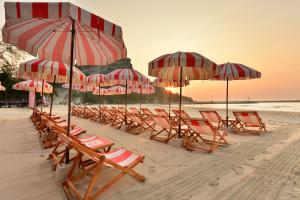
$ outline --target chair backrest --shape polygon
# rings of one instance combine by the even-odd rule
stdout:
[[[143,125],[143,121],[139,118],[138,114],[132,113],[131,112],[130,117],[131,119],[137,123],[141,125],[142,123]]]
[[[155,108],[157,109],[154,109],[160,117],[169,117],[169,115],[165,110],[160,108]]]
[[[237,120],[241,121],[242,123],[254,125],[261,125],[261,119],[256,111],[233,111],[233,113]]]
[[[195,132],[199,134],[214,135],[216,131],[215,129],[210,122],[206,119],[198,119],[196,120],[186,120],[186,122],[185,122],[188,126],[190,128]]]
[[[146,115],[149,116],[153,116],[153,115],[152,111],[147,108],[141,108],[142,112]]]
[[[130,112],[131,112],[135,114],[139,114],[140,113],[138,109],[133,107],[131,107],[129,108]]]
[[[189,113],[187,113],[183,110],[182,109],[180,113],[180,110],[172,110],[172,112],[178,117],[179,117],[181,112],[181,118],[184,119],[188,119],[191,117],[187,114]]]
[[[86,156],[92,160],[96,162],[103,162],[105,158],[103,155],[101,155],[95,151],[88,147],[83,145],[84,144],[80,144],[78,141],[72,140],[72,147],[82,154]]]
[[[169,122],[166,117],[157,116],[153,116],[153,118],[155,121],[161,128],[166,129],[171,129],[171,126]]]
[[[209,120],[207,121],[212,122],[219,123],[221,120],[221,116],[216,112],[218,111],[199,111],[203,117],[203,118]]]
[[[56,125],[52,127],[53,129],[57,134],[57,135],[66,145],[71,146],[72,146],[72,140],[71,138],[67,136],[67,130],[59,126],[56,126]]]

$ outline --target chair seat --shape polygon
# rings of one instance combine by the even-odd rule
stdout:
[[[108,153],[103,154],[101,154],[105,156],[105,158],[123,167],[127,167],[131,166],[139,160],[142,157],[130,151],[125,149],[125,148],[122,147]]]
[[[70,135],[75,136],[76,136],[86,131],[84,130],[86,129],[79,128],[81,127],[78,127],[74,128],[74,129],[70,131]]]
[[[109,146],[113,144],[113,142],[103,137],[91,135],[88,135],[84,136],[80,138],[77,139],[84,145],[90,148],[95,149],[102,147]]]

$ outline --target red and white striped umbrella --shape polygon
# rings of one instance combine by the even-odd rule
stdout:
[[[107,91],[109,95],[121,95],[126,94],[126,88],[122,86],[114,86],[107,88]],[[132,92],[128,90],[127,93],[128,94],[129,94]]]
[[[70,68],[68,65],[63,63],[41,59],[35,59],[20,64],[18,70],[17,75],[19,78],[31,80],[44,80],[47,82],[65,83],[69,82]],[[78,68],[74,67],[73,68],[73,83],[85,83],[85,76]]]
[[[147,77],[136,70],[132,69],[117,69],[108,74],[107,75],[107,80],[110,85],[132,85],[137,84],[139,85],[146,84],[150,83],[150,81]]]
[[[6,88],[5,87],[1,85],[1,81],[0,84],[0,91],[6,91]]]
[[[107,78],[105,74],[94,74],[87,76],[86,80],[86,84],[93,86],[107,86]]]
[[[122,37],[122,31],[121,27],[81,8],[67,2],[53,2],[49,3],[31,2],[5,2],[5,10],[6,22],[3,28],[3,41],[18,47],[42,59],[52,60],[68,64],[70,64],[71,54],[70,48],[71,46],[72,32],[71,34],[73,20],[74,21],[75,41],[74,57],[78,66],[91,65],[103,65],[112,63],[115,61],[126,57],[127,52]]]
[[[105,88],[94,87],[92,91],[93,93],[93,95],[111,95],[109,90]],[[100,91],[100,94],[99,93]]]
[[[180,87],[180,81],[176,81],[166,80],[158,78],[156,79],[152,82],[152,84],[153,86],[158,87],[165,87],[163,88],[169,87],[173,88]],[[189,85],[189,81],[187,80],[183,80],[182,83],[182,87],[184,87],[188,85]]]
[[[177,52],[172,54],[166,54],[159,57],[150,62],[148,68],[148,75],[160,78],[166,80],[170,80],[174,81],[181,80],[205,80],[210,78],[216,75],[218,71],[218,67],[216,63],[197,53],[191,52]],[[181,69],[182,71],[182,77],[181,74]]]
[[[155,93],[155,87],[153,87],[153,86],[149,84],[144,84],[146,85],[130,85],[128,86],[128,90],[135,93],[144,94],[151,94]]]
[[[72,84],[72,90],[74,90],[82,92],[87,92],[88,90],[86,86],[82,84]],[[66,89],[69,89],[69,84],[63,84],[62,87]]]
[[[12,86],[12,88],[16,90],[29,91],[38,92],[42,92],[42,88],[43,82],[41,81],[28,80],[24,81],[17,83]],[[48,83],[44,82],[44,86],[43,93],[52,93],[53,89],[52,85],[51,85]]]
[[[217,80],[243,80],[248,79],[261,78],[261,74],[260,72],[256,70],[246,66],[242,64],[234,63],[228,63],[230,62],[223,64],[219,65],[219,74],[212,79]]]
[[[228,81],[233,80],[244,80],[257,78],[261,78],[261,74],[260,72],[253,69],[244,65],[235,63],[228,63],[230,62],[223,64],[219,65],[219,74],[212,78],[214,80],[225,80],[227,81],[226,90],[226,111],[227,127],[228,130],[228,118],[229,120],[228,111],[228,90],[229,86]]]

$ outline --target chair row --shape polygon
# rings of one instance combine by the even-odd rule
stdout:
[[[67,124],[65,119],[55,115],[50,116],[48,113],[42,112],[34,109],[31,118],[39,133],[44,148],[54,147],[48,159],[52,162],[52,169],[55,170],[59,166],[63,164],[66,156],[66,146],[69,150],[73,150],[70,155],[74,155],[71,159],[72,165],[69,171],[66,179],[63,183],[64,189],[68,198],[74,197],[77,199],[93,199],[101,194],[127,174],[142,182],[145,182],[145,177],[136,172],[134,169],[138,164],[143,162],[144,156],[132,152],[123,147],[120,147],[113,150],[112,149],[114,142],[102,136],[87,134],[85,130],[73,124],[69,136],[67,133]],[[116,176],[112,176],[111,179],[100,188],[96,188],[96,182],[97,178],[101,172],[105,172],[104,166],[106,166],[119,170],[120,173]],[[91,178],[84,196],[81,196],[79,192],[80,188],[75,185],[87,176]]]

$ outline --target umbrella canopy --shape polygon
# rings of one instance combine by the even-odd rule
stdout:
[[[177,53],[167,54],[163,55],[149,62],[148,69],[148,75],[160,78],[166,80],[170,80],[174,81],[181,80],[203,80],[208,79],[216,75],[218,71],[217,64],[213,62],[205,57],[197,53],[191,52],[175,52]]]
[[[146,84],[150,83],[150,81],[147,77],[136,70],[132,69],[117,69],[108,74],[107,75],[107,80],[110,85],[131,85],[138,84],[136,85]]]
[[[81,92],[87,92],[88,91],[86,86],[82,84],[72,84],[72,90],[75,90]],[[69,89],[69,84],[63,84],[62,87],[66,89]]]
[[[229,120],[228,111],[228,85],[229,85],[228,81],[233,80],[244,80],[258,78],[262,77],[260,72],[253,69],[242,64],[234,63],[228,63],[230,62],[223,64],[219,65],[219,74],[212,78],[214,80],[225,80],[227,81],[226,88],[226,118],[227,122],[226,125],[228,130],[228,118]]]
[[[68,83],[70,78],[69,76],[70,74],[70,67],[66,64],[54,61],[52,61],[41,59],[35,59],[20,64],[18,69],[17,76],[20,78],[30,80],[45,80],[46,82],[59,83]],[[74,67],[73,68],[73,83],[84,83],[85,81],[85,76],[78,68]]]
[[[166,80],[158,78],[156,79],[152,82],[152,84],[153,86],[158,87],[162,87],[166,88],[169,87],[173,88],[180,87],[180,83],[179,81],[171,80]],[[183,86],[181,87],[184,87],[188,85],[189,85],[189,81],[187,80],[183,80],[181,85]]]
[[[5,10],[6,22],[3,28],[3,41],[9,43],[22,49],[37,57],[43,59],[52,60],[68,64],[71,64],[71,53],[70,48],[72,41],[72,29],[75,29],[75,44],[73,60],[76,60],[78,66],[89,65],[99,65],[108,64],[126,57],[127,51],[122,38],[122,31],[121,27],[81,8],[67,2],[53,2],[49,3],[43,2],[5,2]]]
[[[129,91],[136,93],[145,94],[151,94],[155,93],[155,87],[153,87],[153,86],[149,84],[144,84],[146,85],[129,85],[128,87]]]
[[[1,81],[0,84],[0,91],[6,91],[6,88],[5,87],[1,85]]]
[[[93,95],[113,95],[111,94],[110,94],[108,89],[104,88],[94,87],[92,91]]]
[[[52,93],[53,89],[51,84],[47,83],[45,81],[43,85],[43,81],[26,80],[27,81],[24,81],[17,83],[12,86],[13,89],[17,90],[28,91],[39,92],[48,93]],[[45,87],[42,87],[43,86]]]
[[[261,74],[260,72],[256,70],[246,66],[242,64],[234,63],[228,63],[230,62],[223,64],[219,65],[219,74],[212,78],[215,80],[244,80],[248,79],[261,78]]]
[[[94,74],[87,76],[86,80],[86,84],[88,85],[95,86],[106,86],[107,84],[107,76],[104,74]]]
[[[107,87],[107,91],[109,95],[118,95],[129,94],[132,92],[128,90],[127,92],[126,89],[126,88],[122,86],[113,86],[108,88]]]

